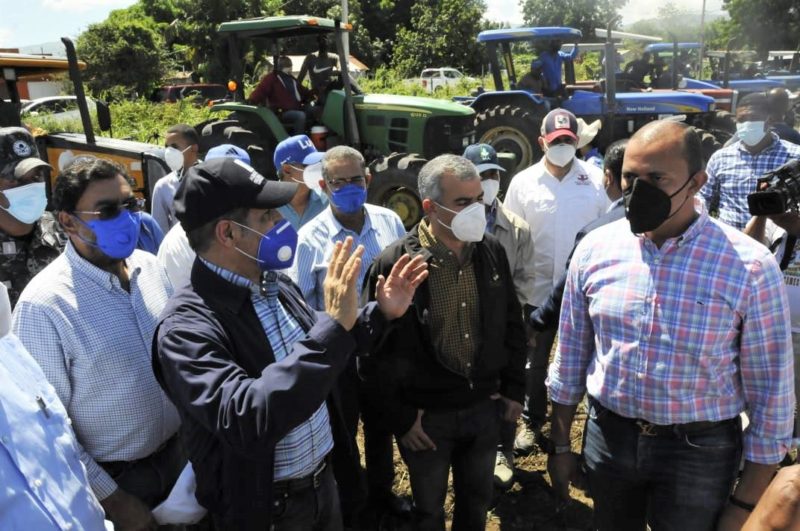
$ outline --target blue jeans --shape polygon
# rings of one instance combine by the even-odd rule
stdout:
[[[526,346],[527,362],[525,371],[526,381],[526,393],[522,416],[524,421],[533,428],[539,429],[547,422],[547,415],[548,395],[545,383],[550,359],[550,354],[555,340],[556,330],[546,330],[537,335],[535,347]]]
[[[468,408],[456,410],[426,411],[422,418],[422,428],[436,445],[437,450],[412,451],[400,445],[401,454],[408,467],[415,506],[416,529],[423,531],[445,531],[444,503],[447,491],[448,474],[452,465],[455,506],[452,527],[453,531],[481,531],[485,529],[486,517],[493,491],[493,474],[502,402],[485,399]]]
[[[620,418],[590,399],[590,408],[584,435],[584,455],[590,491],[594,500],[595,528],[601,531],[644,531],[648,524],[653,531],[712,531],[732,489],[739,467],[742,447],[742,432],[738,417],[701,431],[686,433],[677,430],[671,434],[643,435],[634,420]]]

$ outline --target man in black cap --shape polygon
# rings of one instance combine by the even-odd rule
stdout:
[[[49,175],[50,166],[39,158],[33,137],[26,129],[18,127],[0,128],[0,281],[6,285],[13,308],[22,290],[35,275],[60,254],[64,247],[66,239],[53,215],[45,210],[47,204],[45,180]]]
[[[175,198],[176,213],[197,256],[191,274],[191,283],[178,291],[162,314],[154,342],[153,358],[157,378],[177,407],[182,419],[181,435],[197,477],[196,499],[211,512],[216,529],[337,530],[342,528],[338,496],[327,458],[334,444],[349,444],[333,388],[350,355],[368,352],[382,335],[386,322],[404,315],[418,285],[428,276],[422,259],[404,256],[376,287],[376,304],[367,305],[359,314],[357,277],[363,248],[351,252],[352,238],[336,244],[324,286],[325,312],[313,312],[289,278],[277,272],[292,264],[298,236],[289,222],[282,220],[276,209],[292,200],[297,184],[269,181],[242,161],[225,158],[207,161],[190,169]]]

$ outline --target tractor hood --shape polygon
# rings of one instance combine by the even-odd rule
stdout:
[[[377,94],[369,94],[365,95],[354,95],[353,99],[356,110],[376,110],[428,114],[451,116],[468,116],[475,113],[471,108],[451,101],[431,98],[395,95]]]
[[[715,107],[714,99],[705,95],[693,93],[672,91],[661,91],[649,93],[618,93],[616,97],[618,114],[643,115],[661,114],[666,115],[701,113],[713,111]],[[563,107],[569,110],[578,116],[589,115],[595,116],[607,113],[603,95],[599,93],[577,90],[571,99],[563,101]]]

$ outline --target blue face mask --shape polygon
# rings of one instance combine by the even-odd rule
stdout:
[[[91,229],[95,235],[95,242],[91,242],[77,235],[83,242],[97,248],[110,258],[120,260],[128,258],[133,252],[137,244],[141,226],[141,213],[123,209],[116,217],[108,220],[102,220],[84,221],[75,216],[79,221]]]
[[[8,208],[4,208],[9,214],[21,222],[27,224],[31,224],[37,221],[41,217],[45,210],[47,203],[45,184],[36,182],[3,191],[10,204]]]
[[[265,235],[247,226],[231,220],[231,222],[243,228],[260,235],[261,236],[256,257],[236,248],[241,253],[256,261],[262,271],[282,270],[291,266],[293,262],[298,239],[297,232],[287,220],[280,221],[270,230]]]
[[[355,214],[361,209],[366,201],[367,195],[367,191],[364,187],[354,184],[348,184],[343,187],[331,193],[331,200],[339,211],[345,214]]]

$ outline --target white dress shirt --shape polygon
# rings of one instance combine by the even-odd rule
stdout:
[[[548,172],[543,158],[539,162],[514,176],[510,184],[503,203],[507,209],[520,216],[529,224],[536,252],[534,256],[535,270],[532,303],[535,307],[543,304],[552,288],[559,280],[565,269],[567,259],[574,245],[575,237],[581,228],[606,212],[610,203],[602,184],[602,171],[593,165],[575,158],[569,173],[560,180]]]
[[[190,246],[185,232],[180,223],[176,223],[168,232],[160,245],[157,256],[159,262],[165,269],[168,277],[172,285],[176,290],[185,285],[190,284],[190,279],[191,269],[196,258],[196,254]]]

